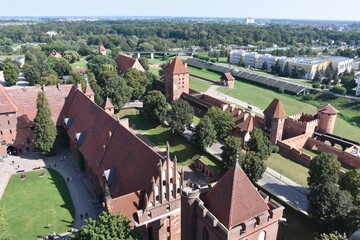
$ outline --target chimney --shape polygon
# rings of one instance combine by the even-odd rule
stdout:
[[[82,88],[81,84],[77,84],[76,86],[78,90],[79,88],[80,92]]]

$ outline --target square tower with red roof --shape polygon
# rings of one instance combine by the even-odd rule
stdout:
[[[166,98],[168,102],[171,102],[180,98],[180,97],[183,92],[188,93],[189,93],[189,72],[187,68],[187,65],[182,62],[179,57],[175,57],[166,67],[165,72],[164,83],[165,81],[165,92]]]

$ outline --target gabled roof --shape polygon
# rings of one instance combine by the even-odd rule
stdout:
[[[77,68],[72,68],[73,73],[74,72],[81,73],[86,73],[88,69],[87,68],[75,67]]]
[[[216,218],[229,229],[240,224],[241,223],[258,215],[269,210],[269,207],[250,181],[237,162],[236,162],[235,166],[228,170],[222,178],[218,182],[203,198],[205,205],[209,210],[210,212],[214,214]]]
[[[109,98],[107,98],[104,106],[104,109],[107,109],[114,108],[113,104],[110,102]]]
[[[326,105],[322,107],[317,108],[317,111],[320,112],[328,114],[338,114],[339,112],[339,111],[329,104]]]
[[[102,45],[100,46],[99,47],[99,51],[106,51],[106,48]]]
[[[50,54],[49,56],[52,56],[58,58],[62,57],[62,55],[55,50],[53,50]]]
[[[230,74],[232,73],[224,73],[221,78],[222,80],[231,81],[235,80],[235,78]]]
[[[166,72],[169,74],[182,74],[189,73],[188,69],[184,65],[179,57],[175,57],[172,61],[170,61],[166,68]]]
[[[17,111],[17,107],[8,95],[6,90],[0,83],[0,113],[8,113],[15,112]]]
[[[129,69],[134,67],[134,65],[139,65],[137,66],[141,69],[137,69],[144,72],[145,71],[141,65],[138,61],[138,59],[135,59],[128,55],[127,55],[122,52],[120,52],[116,58],[116,62],[118,67],[118,70],[119,74],[125,74],[128,70]],[[135,64],[138,63],[140,64]]]
[[[275,98],[267,108],[263,111],[264,115],[267,115],[268,117],[278,119],[287,117],[286,116],[286,114],[284,110],[281,102],[279,99]]]

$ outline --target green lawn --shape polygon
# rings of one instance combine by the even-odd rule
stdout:
[[[190,88],[200,92],[205,92],[211,85],[211,83],[201,80],[196,78],[190,77]]]
[[[157,68],[149,67],[149,72],[150,72],[156,75],[157,76],[159,76],[159,72],[160,68]]]
[[[20,56],[25,56],[23,55],[0,55],[0,59],[7,59],[5,58],[15,59]]]
[[[217,73],[204,69],[203,70],[189,66],[188,65],[188,70],[189,70],[191,74],[197,75],[216,81],[220,81],[220,79],[221,75]]]
[[[272,153],[271,155],[266,161],[267,166],[290,179],[305,187],[307,187],[308,168],[300,164],[293,161],[281,154],[277,153]]]
[[[197,125],[200,121],[201,116],[200,116],[196,114],[195,113],[193,120],[193,124]]]
[[[174,135],[169,129],[161,125],[155,124],[144,116],[136,109],[124,109],[114,116],[116,118],[128,118],[131,124],[135,124],[135,129],[146,135],[150,141],[151,141],[161,149],[165,150],[167,141],[169,142],[171,149],[171,157],[176,156],[180,165],[189,165],[193,163],[202,155],[205,157],[201,158],[208,164],[213,167],[216,167],[218,162],[216,158],[200,150],[193,146],[183,137]]]
[[[67,231],[73,225],[74,219],[74,208],[69,191],[64,180],[60,174],[51,168],[27,173],[27,178],[24,180],[20,180],[20,174],[16,174],[12,176],[1,200],[0,205],[4,207],[5,213],[5,221],[7,222],[9,232],[14,240],[32,239],[36,239],[47,235],[53,232],[60,233]],[[43,171],[47,174],[43,177],[37,176]],[[51,229],[47,228],[48,223],[52,225]]]
[[[72,68],[78,68],[76,67],[86,68],[87,66],[87,62],[85,61],[79,61],[72,64],[70,64]]]

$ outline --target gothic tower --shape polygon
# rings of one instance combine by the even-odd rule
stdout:
[[[326,133],[332,134],[334,128],[337,115],[340,112],[337,110],[329,104],[326,105],[317,109],[318,113],[318,117],[319,121],[318,127],[319,131]]]
[[[282,140],[284,125],[286,114],[283,108],[282,104],[280,100],[275,98],[271,103],[264,111],[264,127],[265,133],[269,136],[270,142],[270,144],[275,145],[278,140]]]
[[[170,102],[179,99],[182,93],[189,93],[189,72],[186,64],[183,64],[179,57],[175,57],[172,61],[170,61],[165,70],[165,75],[164,79],[165,85],[165,93],[167,101]]]

